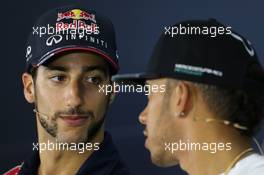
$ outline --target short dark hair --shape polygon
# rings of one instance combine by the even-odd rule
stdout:
[[[204,99],[209,108],[213,113],[217,114],[222,117],[226,120],[239,124],[248,128],[248,130],[240,130],[242,135],[252,136],[260,128],[260,124],[264,116],[264,88],[256,87],[252,87],[249,89],[230,89],[217,86],[195,83],[195,84],[201,91]],[[254,64],[248,71],[248,75],[252,78],[263,83],[264,85],[264,72],[259,64]]]
[[[259,130],[261,122],[264,117],[264,88],[254,87],[249,88],[251,89],[233,89],[217,86],[199,83],[189,82],[192,84],[201,92],[204,101],[208,107],[208,108],[213,114],[217,114],[221,119],[229,121],[247,127],[247,130],[239,130],[241,135],[252,136]],[[248,75],[252,77],[256,80],[264,84],[264,72],[259,64],[254,64],[248,71]],[[167,82],[166,88],[167,95],[169,98],[171,91],[177,84],[181,80],[171,79]]]
[[[36,82],[37,76],[38,68],[31,68],[29,72],[32,77],[32,78],[35,84]]]
[[[241,130],[241,134],[245,134],[246,135],[251,136],[259,129],[258,124],[260,124],[264,115],[264,90],[259,88],[259,91],[247,91],[243,90],[227,89],[210,85],[198,84],[197,83],[197,87],[201,90],[204,100],[208,106],[211,111],[219,116],[223,117],[223,119],[230,121],[234,123],[237,123],[248,128],[248,130]]]

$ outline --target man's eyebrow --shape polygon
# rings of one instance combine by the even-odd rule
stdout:
[[[107,68],[103,66],[95,65],[93,66],[88,66],[82,67],[82,72],[89,72],[98,70],[99,71],[103,72],[105,75],[106,77],[107,73]],[[60,71],[67,72],[71,69],[70,68],[62,66],[45,66],[45,69],[49,71]]]
[[[63,71],[67,72],[69,69],[67,67],[59,66],[44,66],[46,70],[51,71]]]
[[[89,72],[97,70],[103,72],[105,75],[106,77],[107,73],[107,68],[103,66],[96,65],[94,66],[87,66],[82,68],[82,71],[85,72]]]

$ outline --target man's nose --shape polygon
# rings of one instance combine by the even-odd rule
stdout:
[[[145,109],[140,113],[139,118],[139,122],[144,125],[146,125],[147,113],[147,107],[145,107]]]
[[[83,99],[84,94],[82,94],[82,86],[80,82],[76,81],[73,81],[69,83],[67,89],[66,87],[65,98],[66,106],[70,107],[72,108],[81,106]]]

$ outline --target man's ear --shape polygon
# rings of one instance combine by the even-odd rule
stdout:
[[[170,103],[171,113],[172,111],[173,115],[178,117],[178,116],[182,117],[185,116],[188,111],[188,101],[190,97],[190,92],[188,84],[183,82],[184,81],[178,81],[174,88],[172,91]]]
[[[22,78],[22,80],[24,88],[24,95],[26,99],[29,103],[34,103],[35,101],[34,83],[33,80],[32,75],[31,75],[28,73],[23,73]]]

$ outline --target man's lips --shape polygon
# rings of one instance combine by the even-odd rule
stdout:
[[[144,136],[148,137],[147,136],[147,131],[145,129],[143,132]]]
[[[145,147],[148,148],[148,134],[146,128],[143,132],[143,135],[146,137],[145,142]]]
[[[84,115],[60,115],[60,117],[67,125],[72,126],[78,126],[84,124],[89,117],[90,116]]]

